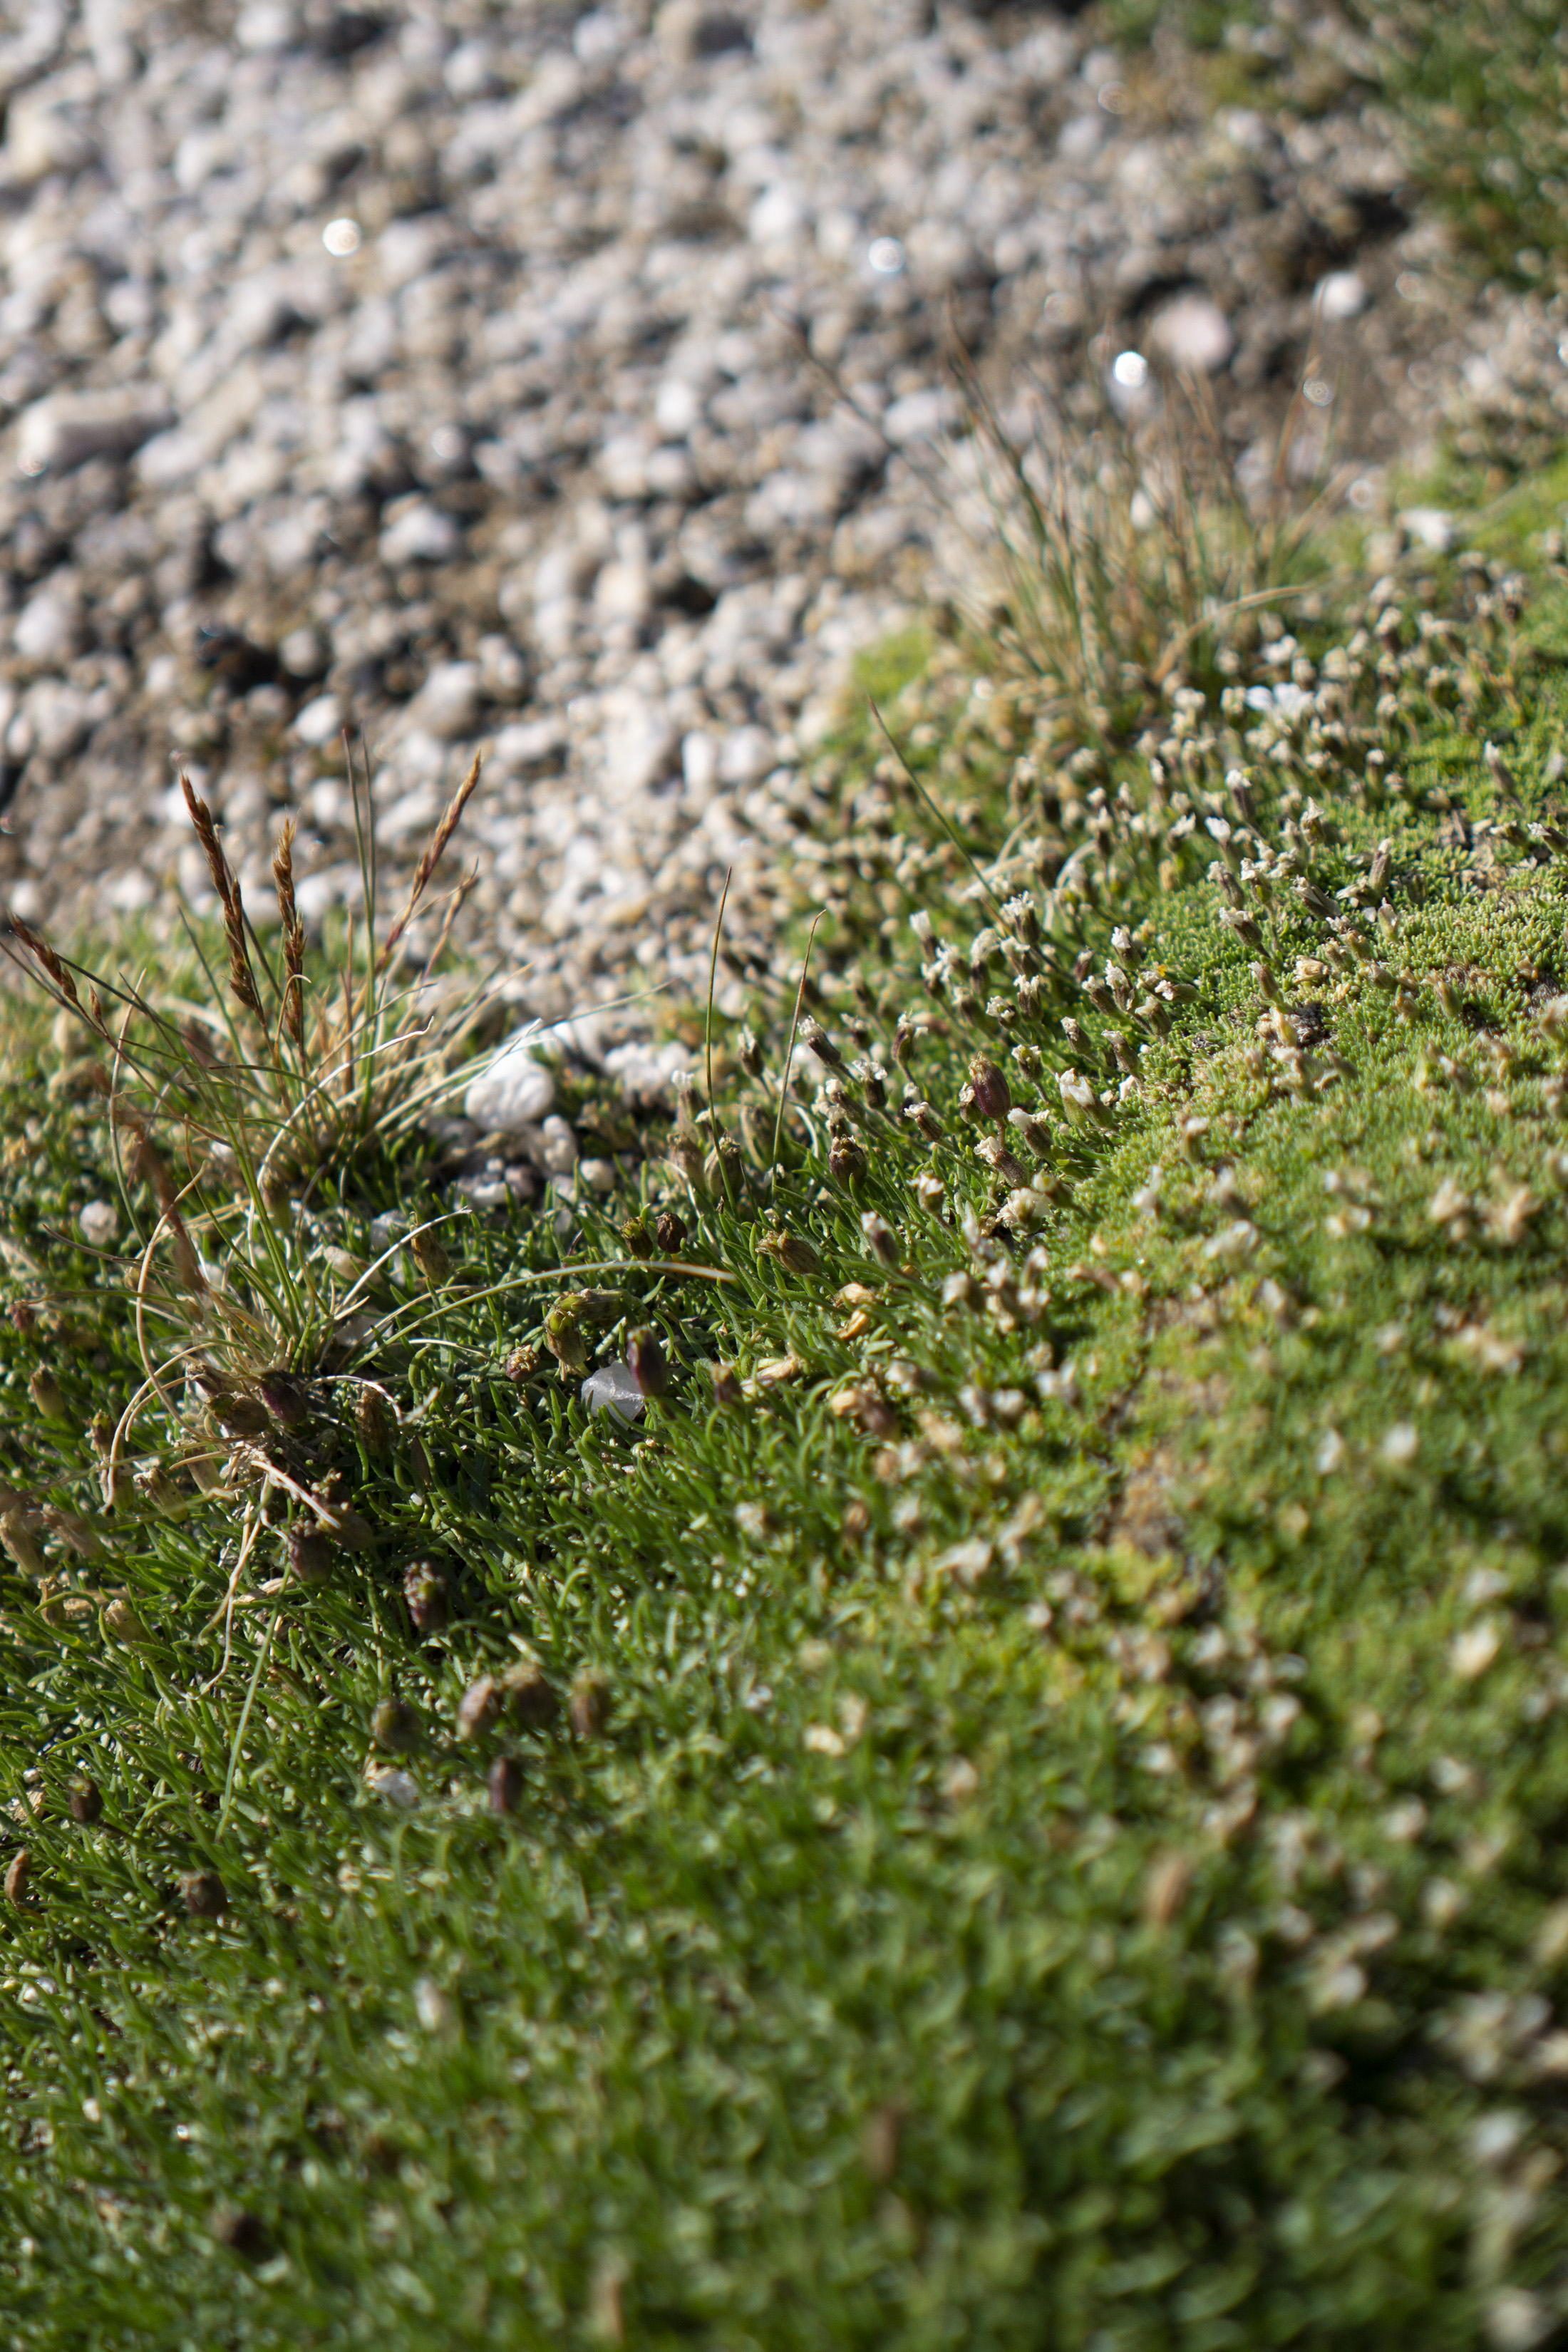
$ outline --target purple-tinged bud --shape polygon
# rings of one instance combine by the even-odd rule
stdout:
[[[376,1746],[390,1753],[407,1753],[417,1744],[420,1726],[416,1712],[408,1703],[390,1695],[379,1702],[373,1714],[371,1725],[372,1738]]]
[[[837,1069],[843,1066],[843,1055],[818,1021],[808,1018],[800,1024],[800,1041],[829,1068]]]
[[[657,1332],[650,1327],[641,1327],[628,1334],[626,1345],[626,1363],[644,1399],[666,1395],[669,1386],[669,1368]]]
[[[268,1412],[284,1428],[292,1429],[303,1425],[310,1417],[309,1391],[304,1381],[286,1368],[279,1367],[263,1373],[258,1384],[259,1397]]]
[[[688,1238],[688,1228],[684,1220],[675,1209],[666,1209],[658,1217],[655,1227],[655,1235],[658,1249],[667,1256],[679,1256]]]
[[[763,1066],[763,1055],[761,1042],[747,1024],[739,1032],[736,1042],[738,1057],[744,1071],[753,1078],[760,1077]]]
[[[316,1585],[328,1581],[331,1574],[333,1548],[331,1538],[319,1528],[297,1525],[290,1529],[288,1540],[288,1559],[289,1570],[296,1579],[306,1584]]]
[[[1005,1076],[996,1064],[985,1057],[976,1055],[969,1063],[969,1081],[973,1092],[973,1103],[978,1115],[991,1123],[999,1125],[1005,1120],[1012,1107],[1011,1094]]]
[[[403,1582],[405,1602],[416,1631],[423,1635],[440,1632],[447,1624],[448,1595],[446,1573],[437,1562],[426,1558],[410,1562],[405,1571]]]
[[[742,1391],[736,1366],[730,1362],[716,1362],[710,1367],[715,1404],[721,1408],[731,1409],[738,1407],[742,1402]]]
[[[15,1906],[21,1907],[28,1900],[28,1885],[32,1867],[30,1851],[24,1846],[14,1855],[5,1874],[4,1890],[6,1899]]]
[[[103,1808],[101,1793],[97,1783],[89,1776],[84,1774],[74,1777],[68,1786],[67,1801],[71,1819],[81,1825],[89,1826],[97,1822],[101,1816]]]
[[[601,1674],[590,1671],[578,1676],[574,1685],[570,1701],[569,1716],[573,1734],[579,1738],[597,1738],[607,1727],[613,1706],[613,1694],[609,1681]]]
[[[529,1728],[542,1729],[553,1721],[560,1709],[560,1696],[534,1660],[525,1660],[507,1671],[499,1680],[507,1709],[515,1721]]]
[[[504,1756],[497,1759],[491,1767],[488,1784],[489,1807],[494,1813],[504,1816],[516,1813],[524,1791],[525,1779],[521,1764],[515,1757]]]
[[[900,1247],[897,1234],[876,1212],[866,1212],[861,1218],[861,1228],[868,1251],[887,1271],[895,1271],[900,1265]]]
[[[221,1878],[214,1872],[195,1871],[183,1874],[180,1883],[180,1889],[188,1915],[194,1918],[214,1920],[222,1916],[228,1904],[227,1892]]]
[[[456,1727],[458,1738],[466,1741],[479,1736],[492,1727],[500,1714],[501,1702],[500,1687],[493,1677],[487,1674],[475,1681],[464,1693],[457,1710]]]

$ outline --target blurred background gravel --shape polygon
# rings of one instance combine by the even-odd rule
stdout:
[[[1119,58],[1084,16],[911,4],[538,7],[457,0],[425,8],[47,3],[11,13],[0,54],[0,791],[9,797],[0,887],[16,913],[64,929],[165,908],[174,878],[199,905],[209,887],[174,782],[181,761],[219,810],[258,916],[279,814],[302,822],[300,906],[312,922],[358,893],[339,730],[363,730],[384,844],[411,856],[477,748],[488,763],[465,833],[482,870],[467,914],[489,946],[527,962],[529,1008],[552,1016],[658,971],[698,985],[719,882],[735,866],[738,934],[766,898],[775,845],[807,815],[798,775],[840,701],[852,656],[963,582],[975,473],[946,361],[962,344],[1010,414],[1039,380],[1068,390],[1131,347],[1209,377],[1238,464],[1262,478],[1311,353],[1324,413],[1299,463],[1319,463],[1331,420],[1352,498],[1377,509],[1391,458],[1417,462],[1448,393],[1505,385],[1510,336],[1533,366],[1558,366],[1552,322],[1447,270],[1444,230],[1415,214],[1376,110],[1348,95],[1311,118],[1210,105],[1151,48]]]

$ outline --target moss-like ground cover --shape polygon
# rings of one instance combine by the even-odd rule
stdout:
[[[1552,615],[1497,564],[1373,590],[1354,610],[1237,639],[1118,739],[1079,747],[1046,688],[938,646],[885,714],[916,775],[857,729],[802,811],[801,918],[819,914],[797,1027],[795,973],[760,987],[747,1029],[714,1021],[714,1085],[620,1152],[621,1194],[442,1223],[437,1252],[397,1238],[437,1213],[417,1139],[348,1174],[247,1190],[154,1114],[118,1196],[93,1037],[62,1059],[25,1010],[9,1015],[0,1748],[6,1895],[0,1921],[0,2339],[20,2347],[637,2345],[1528,2347],[1568,2318],[1566,1730],[1568,1029],[1563,685]],[[584,1409],[583,1377],[631,1334],[650,1401],[639,1423]],[[199,1169],[180,1214],[205,1271],[181,1280],[159,1167]],[[119,1198],[139,1237],[94,1254],[77,1236],[83,1205]],[[580,1129],[626,1146],[626,1108],[563,1076]]]

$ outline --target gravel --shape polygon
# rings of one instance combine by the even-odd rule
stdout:
[[[465,914],[489,947],[523,965],[522,1009],[551,1021],[665,973],[698,986],[719,883],[733,866],[733,936],[761,938],[776,852],[806,811],[799,772],[839,706],[851,656],[903,620],[961,557],[932,478],[958,417],[944,356],[956,335],[1008,403],[1030,372],[1077,371],[1136,348],[1210,374],[1235,447],[1263,461],[1312,345],[1369,508],[1389,457],[1416,446],[1450,383],[1506,404],[1514,353],[1550,373],[1561,324],[1525,303],[1507,321],[1456,292],[1438,231],[1411,220],[1387,127],[1352,109],[1297,124],[1232,108],[1213,118],[1152,63],[1131,74],[1069,17],[887,0],[573,8],[447,0],[427,7],[35,0],[0,42],[5,133],[0,151],[0,794],[10,797],[0,886],[16,913],[63,928],[211,898],[172,779],[181,763],[220,812],[253,908],[263,906],[270,838],[285,809],[301,820],[300,908],[312,923],[359,897],[340,730],[363,730],[383,844],[407,860],[478,748],[487,767],[464,829],[481,874]]]

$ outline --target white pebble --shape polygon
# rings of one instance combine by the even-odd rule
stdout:
[[[627,1364],[616,1362],[596,1370],[584,1381],[581,1395],[591,1414],[610,1409],[625,1421],[636,1420],[643,1413],[645,1399]]]
[[[555,1081],[552,1073],[535,1058],[532,1049],[538,1039],[538,1029],[531,1025],[507,1041],[481,1074],[470,1083],[464,1096],[464,1115],[479,1129],[510,1133],[542,1121],[554,1105]]]

